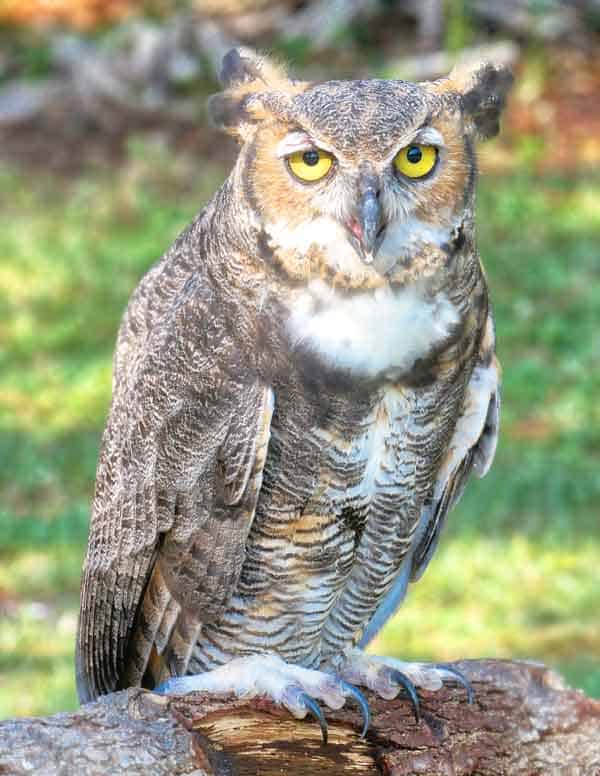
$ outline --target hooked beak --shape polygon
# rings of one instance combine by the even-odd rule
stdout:
[[[382,241],[385,226],[383,222],[379,194],[379,184],[377,176],[371,174],[361,175],[359,182],[359,191],[360,197],[356,216],[350,221],[349,230],[354,238],[353,243],[363,261],[368,264],[372,263],[378,248]]]

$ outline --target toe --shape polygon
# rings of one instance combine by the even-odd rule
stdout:
[[[435,666],[419,663],[411,663],[399,661],[394,661],[393,667],[406,676],[416,687],[432,691],[439,690],[443,685],[442,676]]]
[[[200,689],[193,680],[197,678],[193,676],[189,676],[187,677],[174,677],[167,680],[158,685],[153,691],[159,694],[164,694],[183,695],[196,690]]]
[[[292,673],[296,683],[302,687],[310,696],[321,701],[328,707],[332,709],[339,709],[344,706],[348,693],[343,683],[335,675],[319,671],[293,666]]]

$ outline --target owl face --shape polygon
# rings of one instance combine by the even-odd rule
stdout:
[[[333,81],[316,85],[293,82],[263,60],[246,60],[237,53],[231,55],[229,80],[233,87],[213,103],[217,119],[243,142],[237,172],[243,176],[248,202],[262,228],[273,260],[294,279],[316,280],[352,288],[376,288],[391,284],[401,284],[438,269],[454,230],[459,228],[472,197],[475,164],[472,140],[476,134],[485,134],[496,119],[502,100],[505,79],[494,69],[484,70],[488,75],[468,73],[431,83],[413,84],[400,81]]]
[[[290,270],[307,278],[320,277],[355,287],[378,287],[403,268],[413,267],[418,252],[447,243],[464,207],[465,196],[473,163],[471,145],[465,141],[459,115],[432,116],[426,90],[409,84],[380,81],[329,83],[309,89],[294,101],[296,120],[293,124],[275,118],[259,127],[252,142],[251,164],[246,166],[260,218],[273,250]]]

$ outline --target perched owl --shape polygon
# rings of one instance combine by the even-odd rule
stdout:
[[[291,80],[279,66],[250,52],[236,49],[225,57],[222,76],[225,89],[208,103],[213,121],[238,139],[241,153],[227,181],[134,292],[120,329],[114,367],[113,399],[99,461],[88,548],[83,573],[77,652],[77,683],[81,701],[134,684],[176,693],[196,689],[267,695],[301,718],[309,711],[324,721],[318,701],[337,709],[352,695],[366,709],[360,685],[389,699],[405,687],[417,705],[415,686],[438,689],[444,679],[462,680],[448,668],[366,655],[362,650],[401,604],[409,583],[420,578],[433,553],[448,513],[459,498],[471,471],[482,477],[492,463],[498,430],[499,374],[487,288],[474,236],[475,139],[494,136],[511,78],[506,70],[486,64],[429,83],[371,80],[308,83]]]

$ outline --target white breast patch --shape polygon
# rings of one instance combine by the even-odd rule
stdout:
[[[321,281],[313,281],[296,301],[287,323],[293,346],[304,345],[317,352],[331,365],[354,372],[358,375],[373,377],[388,370],[409,371],[417,359],[424,357],[445,340],[459,321],[458,311],[443,293],[432,299],[426,299],[421,288],[417,284],[398,290],[382,288],[351,295],[343,295],[327,286]]]

